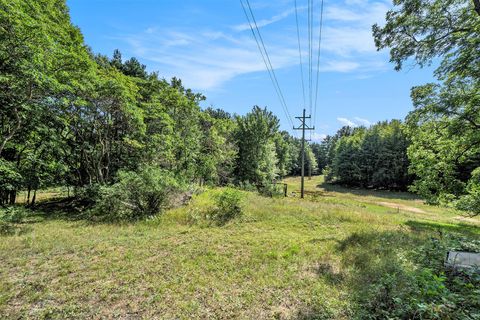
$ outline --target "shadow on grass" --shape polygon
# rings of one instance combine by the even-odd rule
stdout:
[[[19,235],[23,235],[28,233],[32,231],[33,229],[32,227],[24,224],[17,224],[1,222],[0,220],[0,237],[5,237]]]
[[[411,220],[404,223],[408,226],[414,231],[430,231],[438,233],[439,237],[446,233],[457,233],[472,237],[480,237],[480,227],[474,225],[462,223],[456,224],[451,224],[439,223],[427,221],[415,221]]]
[[[430,303],[422,300],[429,298],[421,295],[423,289],[437,274],[440,278],[444,271],[444,260],[446,252],[453,249],[461,249],[457,246],[464,241],[471,242],[475,240],[480,240],[479,228],[471,225],[461,224],[440,224],[425,222],[407,221],[406,227],[390,231],[377,231],[355,232],[337,243],[335,251],[340,258],[340,264],[332,262],[327,256],[317,269],[319,277],[331,286],[340,286],[348,291],[345,298],[347,308],[343,311],[334,310],[330,318],[384,319],[388,318],[403,319],[422,319],[417,313],[418,309],[408,309],[409,304],[412,299],[419,299],[418,303]],[[310,306],[311,310],[303,310],[296,319],[329,319],[329,313],[322,301],[318,301],[316,305]],[[422,282],[423,273],[426,269],[433,276]],[[462,294],[454,287],[449,287],[455,294]],[[442,302],[434,301],[436,303],[440,306]]]
[[[60,198],[41,202],[38,203],[34,209],[34,213],[31,217],[37,218],[41,221],[50,220],[81,221],[89,221],[86,211],[89,205],[88,203],[79,201],[74,198]]]
[[[421,198],[414,194],[407,192],[398,191],[378,190],[373,189],[353,188],[345,187],[340,185],[323,182],[316,187],[321,188],[328,192],[333,192],[351,194],[359,196],[370,196],[388,199],[397,200],[421,200]]]

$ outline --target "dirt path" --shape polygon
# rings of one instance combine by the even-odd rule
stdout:
[[[404,205],[395,203],[387,202],[375,202],[375,204],[376,204],[387,207],[404,211],[407,211],[415,213],[426,213],[424,210],[414,207]]]

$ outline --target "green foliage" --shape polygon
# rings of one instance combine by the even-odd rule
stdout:
[[[276,155],[274,139],[279,127],[279,119],[266,109],[262,109],[256,106],[245,117],[236,117],[237,127],[236,137],[238,145],[237,172],[237,179],[240,181],[247,181],[258,186],[265,185],[272,182],[277,177],[278,171],[277,166],[278,160]]]
[[[259,193],[264,196],[271,197],[283,197],[284,195],[283,184],[270,183],[270,184],[265,185],[258,189]]]
[[[8,223],[22,223],[29,213],[28,210],[23,207],[12,206],[7,208],[0,209],[0,221],[2,221]]]
[[[75,197],[81,201],[87,202],[88,203],[92,203],[92,204],[99,200],[101,192],[102,185],[98,184],[88,184],[90,185],[83,186],[75,189]]]
[[[327,166],[329,162],[328,161],[328,144],[325,140],[321,142],[323,143],[315,143],[311,144],[311,149],[315,157],[316,163],[317,161],[318,172],[322,172]]]
[[[466,194],[461,196],[455,203],[456,207],[461,210],[467,211],[474,215],[480,215],[480,167],[472,171],[472,176],[467,185],[466,190]]]
[[[21,184],[23,178],[18,171],[11,162],[6,161],[0,158],[0,206],[9,203],[10,201],[9,197],[11,193],[18,189]]]
[[[229,221],[236,218],[240,217],[242,214],[242,201],[243,197],[242,193],[237,190],[230,188],[228,188],[216,195],[215,195],[214,199],[216,207],[212,216],[213,220],[220,224],[224,224]]]
[[[7,236],[16,234],[17,230],[22,230],[16,225],[23,223],[28,216],[29,212],[26,208],[22,207],[14,206],[9,207],[5,208],[0,207],[0,236]]]
[[[400,70],[407,59],[413,58],[420,67],[431,64],[436,58],[440,58],[440,67],[436,69],[435,74],[439,81],[421,86],[412,89],[412,99],[415,109],[407,118],[407,133],[412,142],[409,148],[408,153],[411,164],[410,171],[417,177],[411,189],[425,197],[431,203],[454,204],[459,208],[478,213],[478,194],[470,189],[466,189],[473,170],[480,166],[480,80],[480,61],[477,56],[480,51],[480,13],[478,0],[437,0],[431,1],[399,0],[394,2],[395,7],[387,13],[385,26],[374,25],[373,32],[377,49],[390,48],[391,61],[395,63],[395,69]]]
[[[386,24],[381,27],[377,24],[372,27],[376,45],[378,49],[390,48],[390,54],[391,62],[395,63],[395,70],[401,70],[404,62],[411,58],[420,66],[429,65],[434,58],[439,57],[443,59],[440,67],[437,71],[437,75],[447,78],[449,74],[468,75],[478,75],[479,68],[478,53],[480,49],[480,41],[478,37],[480,25],[480,15],[474,10],[474,3],[470,0],[393,0],[395,7],[386,14]]]
[[[96,205],[92,210],[93,217],[97,217],[103,220],[115,221],[128,220],[135,220],[156,215],[169,206],[174,198],[181,189],[181,185],[175,178],[173,174],[167,171],[153,167],[145,167],[136,172],[130,172],[120,171],[118,175],[118,182],[109,187],[102,187],[100,197]]]
[[[418,177],[414,182],[412,190],[419,193],[432,203],[440,203],[442,199],[454,199],[465,194],[467,183],[474,169],[480,165],[480,136],[475,124],[478,120],[478,104],[474,101],[475,91],[470,85],[465,86],[458,83],[448,82],[443,87],[438,85],[427,85],[413,89],[412,96],[416,109],[407,118],[407,133],[412,142],[408,152],[411,163],[410,171]]]
[[[125,60],[117,49],[111,57],[92,53],[85,44],[80,30],[72,24],[65,0],[47,0],[31,4],[21,0],[0,0],[0,99],[3,103],[0,112],[0,204],[15,204],[17,191],[24,190],[35,195],[37,190],[60,185],[72,186],[82,200],[97,201],[98,192],[89,192],[114,183],[120,172],[138,172],[142,166],[154,166],[171,173],[188,183],[219,185],[248,182],[263,189],[277,178],[299,173],[299,140],[292,137],[286,132],[278,133],[279,119],[267,110],[256,107],[247,115],[234,117],[220,109],[208,108],[202,112],[199,103],[207,98],[185,87],[180,79],[176,78],[166,81],[156,73],[147,73],[146,66],[134,57]],[[307,165],[310,173],[315,171],[315,160],[307,146]],[[105,202],[108,194],[118,192],[117,187],[103,189]]]
[[[358,282],[359,290],[355,295],[358,306],[355,318],[362,319],[476,319],[480,305],[478,298],[478,287],[480,283],[480,275],[475,272],[446,272],[443,264],[447,250],[480,250],[478,242],[454,235],[446,234],[443,238],[427,240],[424,244],[408,252],[399,252],[399,249],[387,248],[381,250],[390,250],[388,254],[371,266],[363,265],[359,271],[367,274],[358,274],[358,281],[369,279],[369,284]],[[365,239],[363,235],[359,235],[356,240],[351,237],[350,241],[362,243]],[[405,239],[395,239],[388,235],[383,241],[405,241]],[[398,243],[392,246],[397,247]],[[355,263],[359,264],[360,260]]]
[[[406,189],[410,181],[408,173],[408,168],[407,149],[409,142],[404,133],[401,122],[397,120],[389,122],[381,122],[369,128],[357,128],[353,130],[347,135],[338,132],[338,137],[333,144],[331,155],[332,159],[331,165],[327,167],[326,173],[328,181],[335,181],[344,185],[388,189]]]
[[[212,195],[213,205],[203,208],[195,206],[189,210],[187,218],[190,223],[208,226],[213,224],[219,226],[224,225],[232,220],[240,217],[243,213],[243,204],[242,204],[244,196],[241,192],[233,188],[228,187],[219,192]]]

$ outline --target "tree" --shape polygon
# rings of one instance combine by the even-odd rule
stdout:
[[[478,80],[480,68],[480,58],[477,54],[480,50],[480,40],[478,36],[480,32],[480,15],[475,10],[478,6],[478,1],[475,1],[476,8],[471,0],[394,0],[395,9],[389,11],[386,16],[386,23],[383,28],[376,24],[372,27],[375,43],[378,49],[390,48],[390,59],[395,65],[395,70],[400,70],[409,58],[413,58],[416,64],[422,67],[431,63],[433,58],[442,57],[441,67],[436,72],[438,77],[444,79],[452,74],[467,76],[475,76]]]
[[[480,26],[479,1],[455,0],[439,1],[399,0],[394,2],[396,8],[387,13],[385,27],[374,25],[373,30],[377,49],[390,48],[391,61],[395,63],[395,68],[400,71],[404,62],[411,58],[421,67],[432,63],[434,58],[441,57],[441,63],[434,73],[440,82],[412,88],[412,98],[415,109],[407,118],[407,133],[412,142],[408,152],[411,164],[410,171],[417,176],[412,189],[426,197],[431,203],[450,202],[464,194],[469,180],[473,178],[475,169],[480,166],[480,138],[479,134],[480,122],[480,54]]]
[[[407,149],[409,145],[409,141],[406,136],[401,122],[397,120],[393,120],[389,122],[380,122],[368,128],[357,128],[353,130],[351,135],[344,135],[339,138],[335,144],[333,155],[333,160],[330,166],[329,178],[333,179],[337,182],[345,185],[398,190],[405,190],[411,181],[411,177],[408,173],[409,162],[407,156]]]
[[[237,167],[236,168],[237,179],[242,182],[248,182],[260,187],[272,183],[278,174],[274,138],[278,131],[279,127],[279,119],[266,109],[262,109],[255,105],[252,111],[243,117],[236,116],[237,130],[236,137],[238,149]]]
[[[320,143],[313,143],[310,145],[318,166],[318,170],[320,173],[327,167],[328,163],[328,139],[331,137],[327,137]]]
[[[58,155],[52,158],[53,150],[58,150],[57,138],[62,134],[62,126],[67,120],[60,107],[76,99],[75,94],[84,91],[89,86],[94,64],[90,58],[90,54],[83,42],[83,38],[78,28],[71,24],[67,6],[63,0],[47,0],[39,2],[29,2],[17,0],[7,1],[1,0],[0,5],[0,100],[2,104],[0,111],[0,158],[4,163],[9,162],[7,167],[15,171],[15,184],[9,183],[10,193],[10,203],[15,201],[16,190],[24,185],[40,185],[53,170],[52,164],[59,160]]]

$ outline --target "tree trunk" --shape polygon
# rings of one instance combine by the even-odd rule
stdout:
[[[36,194],[37,190],[35,188],[32,199],[30,207],[31,205],[32,209],[35,205],[36,199]]]
[[[19,113],[17,108],[14,108],[14,112],[16,119],[17,122],[14,128],[12,128],[8,134],[3,138],[1,143],[0,144],[0,156],[6,144],[9,140],[13,138],[14,134],[19,130],[21,125],[21,121]]]
[[[11,192],[10,190],[9,197],[9,203],[10,205],[14,205],[16,201],[17,190],[16,192],[16,190],[12,190]]]
[[[27,194],[27,202],[26,200],[27,207],[30,203],[30,197],[31,193],[31,189],[29,186]]]

